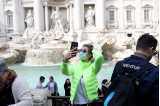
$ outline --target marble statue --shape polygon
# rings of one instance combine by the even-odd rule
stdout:
[[[29,11],[28,9],[28,12],[26,16],[24,21],[26,22],[27,28],[29,28],[33,27],[33,22],[34,20],[31,8]]]
[[[26,28],[24,32],[23,37],[24,39],[28,39],[32,38],[32,37],[34,34],[33,35],[34,31],[34,27],[33,29],[34,23],[34,19],[33,14],[31,9],[29,10],[28,10],[27,14],[24,21],[25,21],[26,25]]]
[[[32,39],[31,42],[31,48],[35,49],[39,49],[42,44],[47,43],[45,41],[46,39],[43,34],[42,32],[35,34]]]
[[[89,6],[87,11],[85,15],[86,25],[86,26],[90,27],[88,26],[93,26],[95,21],[94,16],[95,16],[95,12],[91,6]]]
[[[18,37],[14,37],[14,39],[12,41],[16,44],[29,44],[27,43],[31,41],[33,36],[34,36],[35,32],[33,26],[34,28],[34,19],[33,14],[31,9],[30,8],[27,12],[26,16],[24,20],[24,21],[26,24],[26,28],[22,36]]]
[[[51,21],[51,29],[54,29],[55,23],[55,18],[56,10],[54,9],[52,9],[52,12],[50,17]]]
[[[55,39],[61,39],[63,37],[64,33],[64,31],[61,18],[59,11],[59,8],[56,8],[56,10],[52,10],[51,19],[52,23],[51,28],[51,32],[55,35],[54,38]]]

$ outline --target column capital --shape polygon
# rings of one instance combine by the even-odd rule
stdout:
[[[44,2],[43,4],[45,7],[48,6],[48,2]]]

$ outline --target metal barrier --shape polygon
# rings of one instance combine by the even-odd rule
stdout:
[[[71,98],[68,96],[48,96],[47,98],[48,100],[52,100],[52,106],[71,106],[71,103],[69,99]],[[95,102],[96,104],[96,106],[102,106],[103,102],[103,97],[99,97],[99,100]]]
[[[70,99],[69,101],[70,97],[68,96],[48,96],[47,98],[48,100],[52,100],[52,106],[71,106]]]

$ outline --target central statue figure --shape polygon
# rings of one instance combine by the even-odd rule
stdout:
[[[25,20],[24,20],[26,24],[26,28],[24,32],[23,37],[25,40],[31,40],[34,34],[33,35],[34,31],[34,21],[33,14],[31,9],[29,9],[26,15]]]
[[[87,11],[85,15],[86,25],[87,27],[92,26],[94,26],[95,18],[94,20],[95,12],[91,6],[89,6]]]
[[[57,7],[55,11],[53,8],[51,16],[52,25],[51,23],[51,32],[54,33],[55,37],[54,35],[54,39],[61,39],[63,37],[64,33],[63,25],[62,24],[61,17],[59,12],[59,8]]]

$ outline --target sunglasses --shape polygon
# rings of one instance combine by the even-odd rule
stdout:
[[[77,51],[86,53],[88,51],[84,49],[80,49]]]
[[[156,49],[153,53],[153,56],[157,55],[159,53]]]

